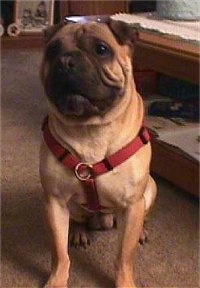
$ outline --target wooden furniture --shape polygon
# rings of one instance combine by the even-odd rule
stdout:
[[[199,47],[196,45],[165,36],[157,35],[144,31],[139,34],[139,40],[135,49],[135,57],[134,59],[136,63],[144,64],[156,71],[174,77],[186,80],[196,84],[199,84],[199,58],[200,54]],[[154,138],[152,141],[153,154],[152,165],[152,171],[172,182],[178,186],[196,196],[199,196],[199,161],[190,158],[179,149],[165,143]]]
[[[2,50],[9,49],[35,49],[42,48],[44,44],[42,35],[34,35],[28,36],[23,35],[23,36],[14,37],[4,36],[2,37],[1,46]]]
[[[90,1],[92,0],[85,1],[81,1],[67,0],[69,1],[56,0],[55,3],[55,14],[54,12],[55,23],[59,22],[65,17],[69,15],[71,16],[76,15],[76,16],[81,15],[111,15],[118,12],[128,12],[129,2],[128,0],[118,1],[106,1],[98,0]],[[13,37],[3,36],[2,39],[2,49],[17,48],[35,48],[42,47],[43,43],[42,35],[33,34],[35,35],[26,35],[28,36],[21,35],[17,37]]]
[[[121,12],[128,13],[128,7],[129,1],[124,0],[122,1],[112,1],[92,0],[94,1],[89,0],[79,1],[70,0],[66,1],[60,1],[59,5],[60,7],[60,15],[61,19],[68,15],[72,16],[74,15],[78,16],[79,15],[111,15],[115,13]]]
[[[139,35],[139,40],[136,46],[136,62],[140,63],[144,63],[152,69],[164,74],[189,81],[198,84],[199,82],[199,57],[200,55],[199,46],[185,41],[178,40],[172,37],[160,35],[155,35],[154,33],[142,31]]]
[[[152,142],[152,148],[153,154],[151,166],[151,171],[152,171],[178,186],[179,187],[199,198],[199,162],[195,160],[188,157],[179,149],[165,143],[157,139],[153,138],[151,142]]]

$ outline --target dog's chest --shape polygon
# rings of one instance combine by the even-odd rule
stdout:
[[[99,127],[101,128],[95,127],[81,127],[73,128],[69,127],[63,139],[65,142],[65,144],[71,153],[79,158],[81,162],[85,162],[89,164],[93,164],[100,161],[106,157],[110,155],[118,149],[118,145],[121,149],[120,144],[116,143],[118,140],[116,142],[117,137],[115,135],[115,130],[113,126],[112,126]],[[60,133],[63,134],[65,133]]]
[[[125,207],[132,201],[133,201],[135,196],[142,192],[143,188],[140,184],[145,175],[145,171],[147,168],[144,159],[140,159],[140,151],[138,154],[115,168],[113,170],[95,178],[96,189],[93,193],[97,193],[99,200],[101,206],[112,209],[116,207],[116,206]],[[54,194],[57,197],[62,199],[64,198],[67,202],[70,198],[74,202],[79,205],[85,204],[87,207],[87,198],[85,192],[84,183],[83,183],[77,179],[74,172],[70,170],[61,163],[47,150],[46,156],[42,165],[42,171],[44,175],[43,179],[48,179],[47,184],[48,185],[47,190]],[[91,154],[88,159],[91,159],[95,155]]]
[[[108,127],[104,127],[100,129],[93,129],[93,127],[85,128],[76,128],[76,129],[68,127],[67,133],[63,133],[59,126],[57,129],[57,134],[62,135],[60,143],[65,143],[65,147],[82,162],[92,165],[108,157],[122,147],[124,143],[132,139],[127,139],[128,129],[124,131],[120,130],[117,126],[118,134],[112,125]],[[124,206],[128,205],[128,202],[137,194],[138,186],[147,171],[148,159],[142,159],[141,155],[145,155],[139,151],[138,153],[111,171],[95,178],[96,190],[101,205],[107,207],[112,207],[117,205]],[[79,205],[87,202],[83,183],[76,178],[75,174],[61,163],[51,154],[48,155],[46,163],[41,166],[46,166],[48,175],[52,180],[53,186],[49,187],[53,193],[68,200],[69,198],[73,198]]]
[[[107,152],[109,148],[108,144],[108,140],[102,135],[103,136],[98,138],[86,139],[85,141],[81,140],[77,142],[71,141],[68,142],[68,145],[70,145],[70,150],[73,152],[71,153],[77,155],[81,162],[85,162],[89,164],[93,164],[104,159]]]

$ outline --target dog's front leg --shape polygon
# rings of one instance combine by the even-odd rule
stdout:
[[[139,239],[143,226],[144,220],[145,208],[144,197],[135,203],[131,205],[123,212],[118,215],[117,219],[117,223],[120,235],[119,255],[118,256],[116,265],[117,271],[116,280],[116,284],[117,288],[123,288],[127,287],[131,288],[136,287],[134,279],[134,260],[135,254]]]
[[[69,274],[69,269],[70,263],[68,253],[68,241],[69,219],[69,212],[67,208],[66,203],[59,200],[55,197],[49,196],[45,204],[45,208],[47,223],[49,227],[52,253],[52,270],[51,275],[45,287],[46,288],[54,288],[52,287],[66,288]]]

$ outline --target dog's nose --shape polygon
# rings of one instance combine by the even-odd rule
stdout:
[[[69,52],[64,54],[60,56],[58,64],[58,68],[60,72],[72,72],[70,73],[76,72],[81,65],[81,64],[83,61],[83,57],[79,51],[74,51],[76,52]]]
[[[76,62],[73,56],[71,55],[63,55],[65,56],[61,56],[59,60],[59,64],[58,67],[61,73],[62,72],[69,71],[73,70],[76,66],[76,65],[75,61]]]

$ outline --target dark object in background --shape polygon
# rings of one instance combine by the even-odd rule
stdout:
[[[198,100],[187,100],[181,101],[175,100],[173,101],[156,101],[151,104],[150,105],[148,109],[148,114],[153,116],[157,116],[169,118],[182,118],[188,120],[198,121],[199,119],[199,105]]]
[[[134,78],[137,89],[137,90],[141,95],[144,98],[148,97],[148,96],[156,93],[157,87],[157,73],[154,71],[146,68],[143,69],[139,67],[134,71]]]
[[[158,77],[158,94],[172,98],[182,100],[199,99],[199,86],[191,83],[184,80],[177,79],[172,77],[160,74]]]
[[[4,27],[6,27],[13,22],[14,22],[14,7],[15,3],[14,2],[16,1],[1,1],[1,18],[5,19],[4,20]]]
[[[156,9],[156,1],[147,1],[140,0],[136,1],[130,1],[129,8],[129,13],[133,13],[148,12],[155,11]]]

